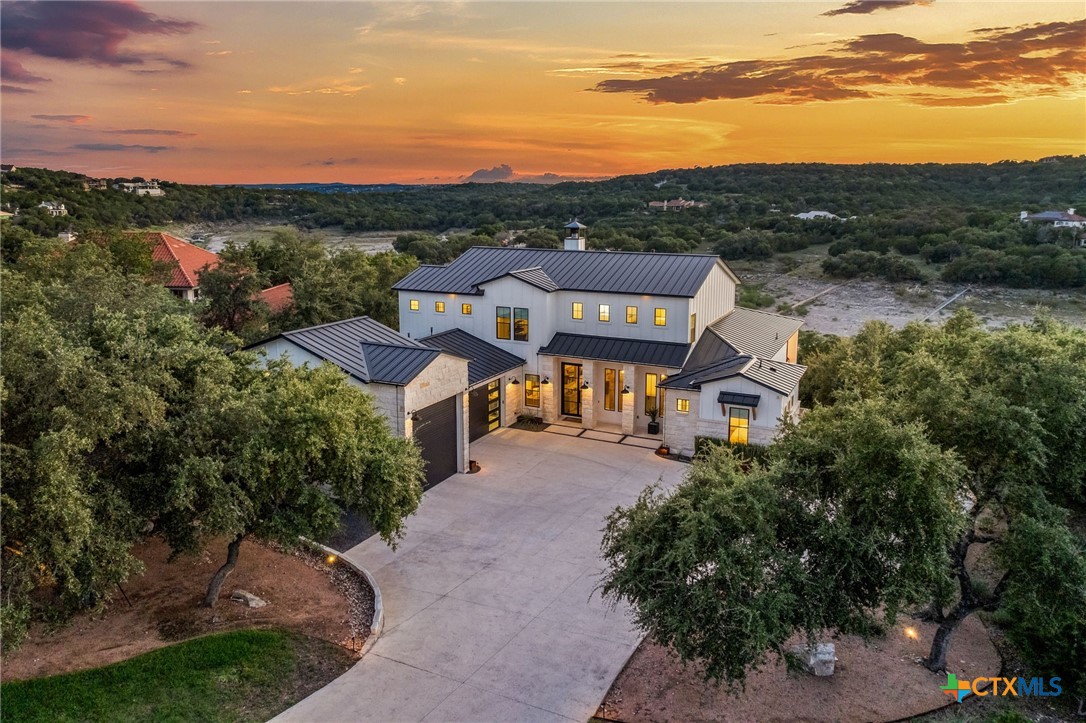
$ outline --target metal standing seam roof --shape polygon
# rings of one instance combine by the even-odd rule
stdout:
[[[744,354],[719,361],[696,369],[686,370],[671,376],[659,384],[661,387],[679,389],[699,389],[704,384],[729,378],[735,376],[741,376],[760,385],[783,395],[789,395],[794,391],[806,370],[805,366],[763,359]]]
[[[731,312],[710,324],[707,329],[734,348],[736,351],[762,357],[771,357],[778,353],[788,340],[803,324],[802,320],[771,313],[736,306]]]
[[[770,389],[786,395],[791,393],[798,385],[806,370],[806,366],[762,359],[757,359],[741,372],[743,376]]]
[[[538,266],[527,269],[514,270],[508,274],[548,292],[558,291],[559,287],[546,273],[541,267]]]
[[[468,359],[468,367],[469,387],[523,366],[526,360],[502,349],[460,329],[452,329],[419,339],[421,342],[449,353]]]
[[[440,354],[441,350],[426,346],[404,336],[368,317],[363,316],[302,329],[284,332],[280,335],[313,355],[337,365],[351,376],[365,383],[375,382],[403,386],[413,379]]]
[[[421,266],[393,286],[393,290],[464,294],[481,294],[480,284],[513,272],[539,267],[559,290],[668,296],[690,298],[695,295],[712,269],[723,263],[717,256],[688,254],[594,251],[572,251],[559,249],[507,248],[499,247],[472,247],[446,266]]]
[[[538,350],[538,354],[646,365],[677,369],[681,368],[689,350],[689,345],[680,343],[606,337],[558,332],[552,338],[548,344]]]
[[[749,355],[732,356],[691,369],[686,369],[669,377],[660,383],[660,387],[679,389],[697,389],[704,383],[721,379],[736,375],[754,359]]]

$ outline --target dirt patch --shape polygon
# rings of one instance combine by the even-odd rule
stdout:
[[[230,243],[243,247],[255,241],[270,242],[276,232],[298,230],[293,226],[285,223],[252,221],[248,222],[204,222],[171,226],[169,231],[180,237],[219,253]],[[332,250],[357,249],[372,253],[392,250],[395,238],[405,231],[347,232],[339,227],[330,227],[318,230],[299,230],[304,237],[316,238]]]
[[[813,262],[805,262],[790,272],[781,272],[778,258],[767,261],[730,262],[745,283],[758,286],[776,302],[765,311],[796,314],[791,310],[812,297],[826,291],[805,306],[799,316],[804,319],[804,329],[845,336],[855,335],[866,321],[878,319],[899,328],[910,322],[929,318],[934,324],[944,321],[962,306],[973,310],[989,328],[1001,328],[1010,323],[1029,323],[1039,313],[1047,313],[1059,320],[1077,326],[1086,326],[1086,292],[1074,290],[1019,289],[971,284],[951,284],[940,281],[892,283],[876,279],[854,279],[847,282],[823,276]],[[937,313],[933,312],[967,286],[969,291]],[[811,256],[817,247],[811,247],[804,258],[822,259],[823,255]]]
[[[222,596],[214,609],[198,607],[211,576],[226,558],[226,540],[214,544],[199,556],[183,556],[169,563],[169,549],[156,539],[136,547],[135,553],[147,568],[143,574],[128,580],[100,612],[79,615],[61,629],[52,631],[42,624],[34,624],[21,648],[3,657],[2,680],[23,679],[81,670],[109,664],[182,640],[205,634],[244,628],[279,628],[333,643],[357,654],[368,634],[373,615],[373,593],[362,577],[343,564],[328,565],[322,555],[309,550],[286,552],[251,542],[242,543],[238,565],[223,586]],[[267,601],[266,607],[254,609],[228,599],[234,589],[243,589]]]
[[[949,699],[940,689],[947,677],[929,672],[919,661],[927,653],[936,625],[903,620],[884,638],[867,643],[851,635],[835,639],[837,660],[834,676],[820,679],[806,674],[789,674],[783,664],[771,664],[749,675],[745,690],[738,697],[703,681],[698,666],[684,666],[669,649],[644,641],[638,648],[610,690],[598,713],[601,718],[620,721],[689,721],[706,720],[729,721],[889,721],[916,715],[947,705]],[[982,622],[974,616],[967,619],[953,636],[948,656],[948,670],[964,678],[999,675],[1001,660]],[[916,627],[920,640],[912,640],[905,635],[905,626]]]

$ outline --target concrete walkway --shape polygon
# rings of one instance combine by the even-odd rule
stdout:
[[[276,721],[586,721],[593,713],[642,637],[623,608],[612,609],[594,592],[603,565],[598,556],[604,518],[616,505],[631,503],[645,486],[661,478],[669,486],[678,481],[687,467],[655,456],[651,450],[558,435],[501,429],[472,444],[472,456],[482,464],[481,473],[455,476],[427,492],[418,514],[407,521],[408,533],[394,553],[375,536],[343,554],[374,574],[382,593],[386,619],[384,632],[370,652],[349,672],[277,717]]]

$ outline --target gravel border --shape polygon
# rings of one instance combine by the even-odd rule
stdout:
[[[350,623],[353,641],[361,641],[360,645],[348,645],[360,657],[364,656],[374,645],[383,630],[384,618],[382,595],[376,580],[368,570],[352,562],[339,551],[308,539],[301,538],[308,547],[300,547],[297,555],[311,567],[326,570],[334,584],[343,591],[349,601]],[[360,583],[368,587],[373,597],[360,593]],[[327,563],[327,555],[336,558],[333,564]]]

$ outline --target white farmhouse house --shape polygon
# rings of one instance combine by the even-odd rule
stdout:
[[[525,415],[651,440],[679,451],[693,451],[697,436],[760,444],[771,442],[783,419],[798,415],[798,384],[805,368],[796,364],[800,320],[734,306],[737,277],[719,257],[706,255],[585,251],[585,226],[572,222],[563,249],[473,247],[446,266],[422,265],[394,286],[399,296],[400,332],[394,331],[365,316],[289,332],[251,346],[271,358],[286,357],[296,364],[333,363],[347,373],[351,381],[371,392],[394,432],[417,438],[427,465],[427,483],[433,484],[469,466],[470,442]]]
[[[585,251],[585,226],[575,221],[568,225],[563,249],[473,247],[449,264],[421,266],[394,286],[399,294],[400,332],[428,344],[431,337],[458,329],[465,337],[497,347],[526,361],[511,383],[500,386],[503,424],[522,413],[622,434],[657,438],[677,450],[691,450],[698,435],[740,442],[768,443],[778,431],[780,419],[798,414],[798,382],[805,368],[795,364],[801,321],[734,306],[737,277],[719,257],[706,255]]]

